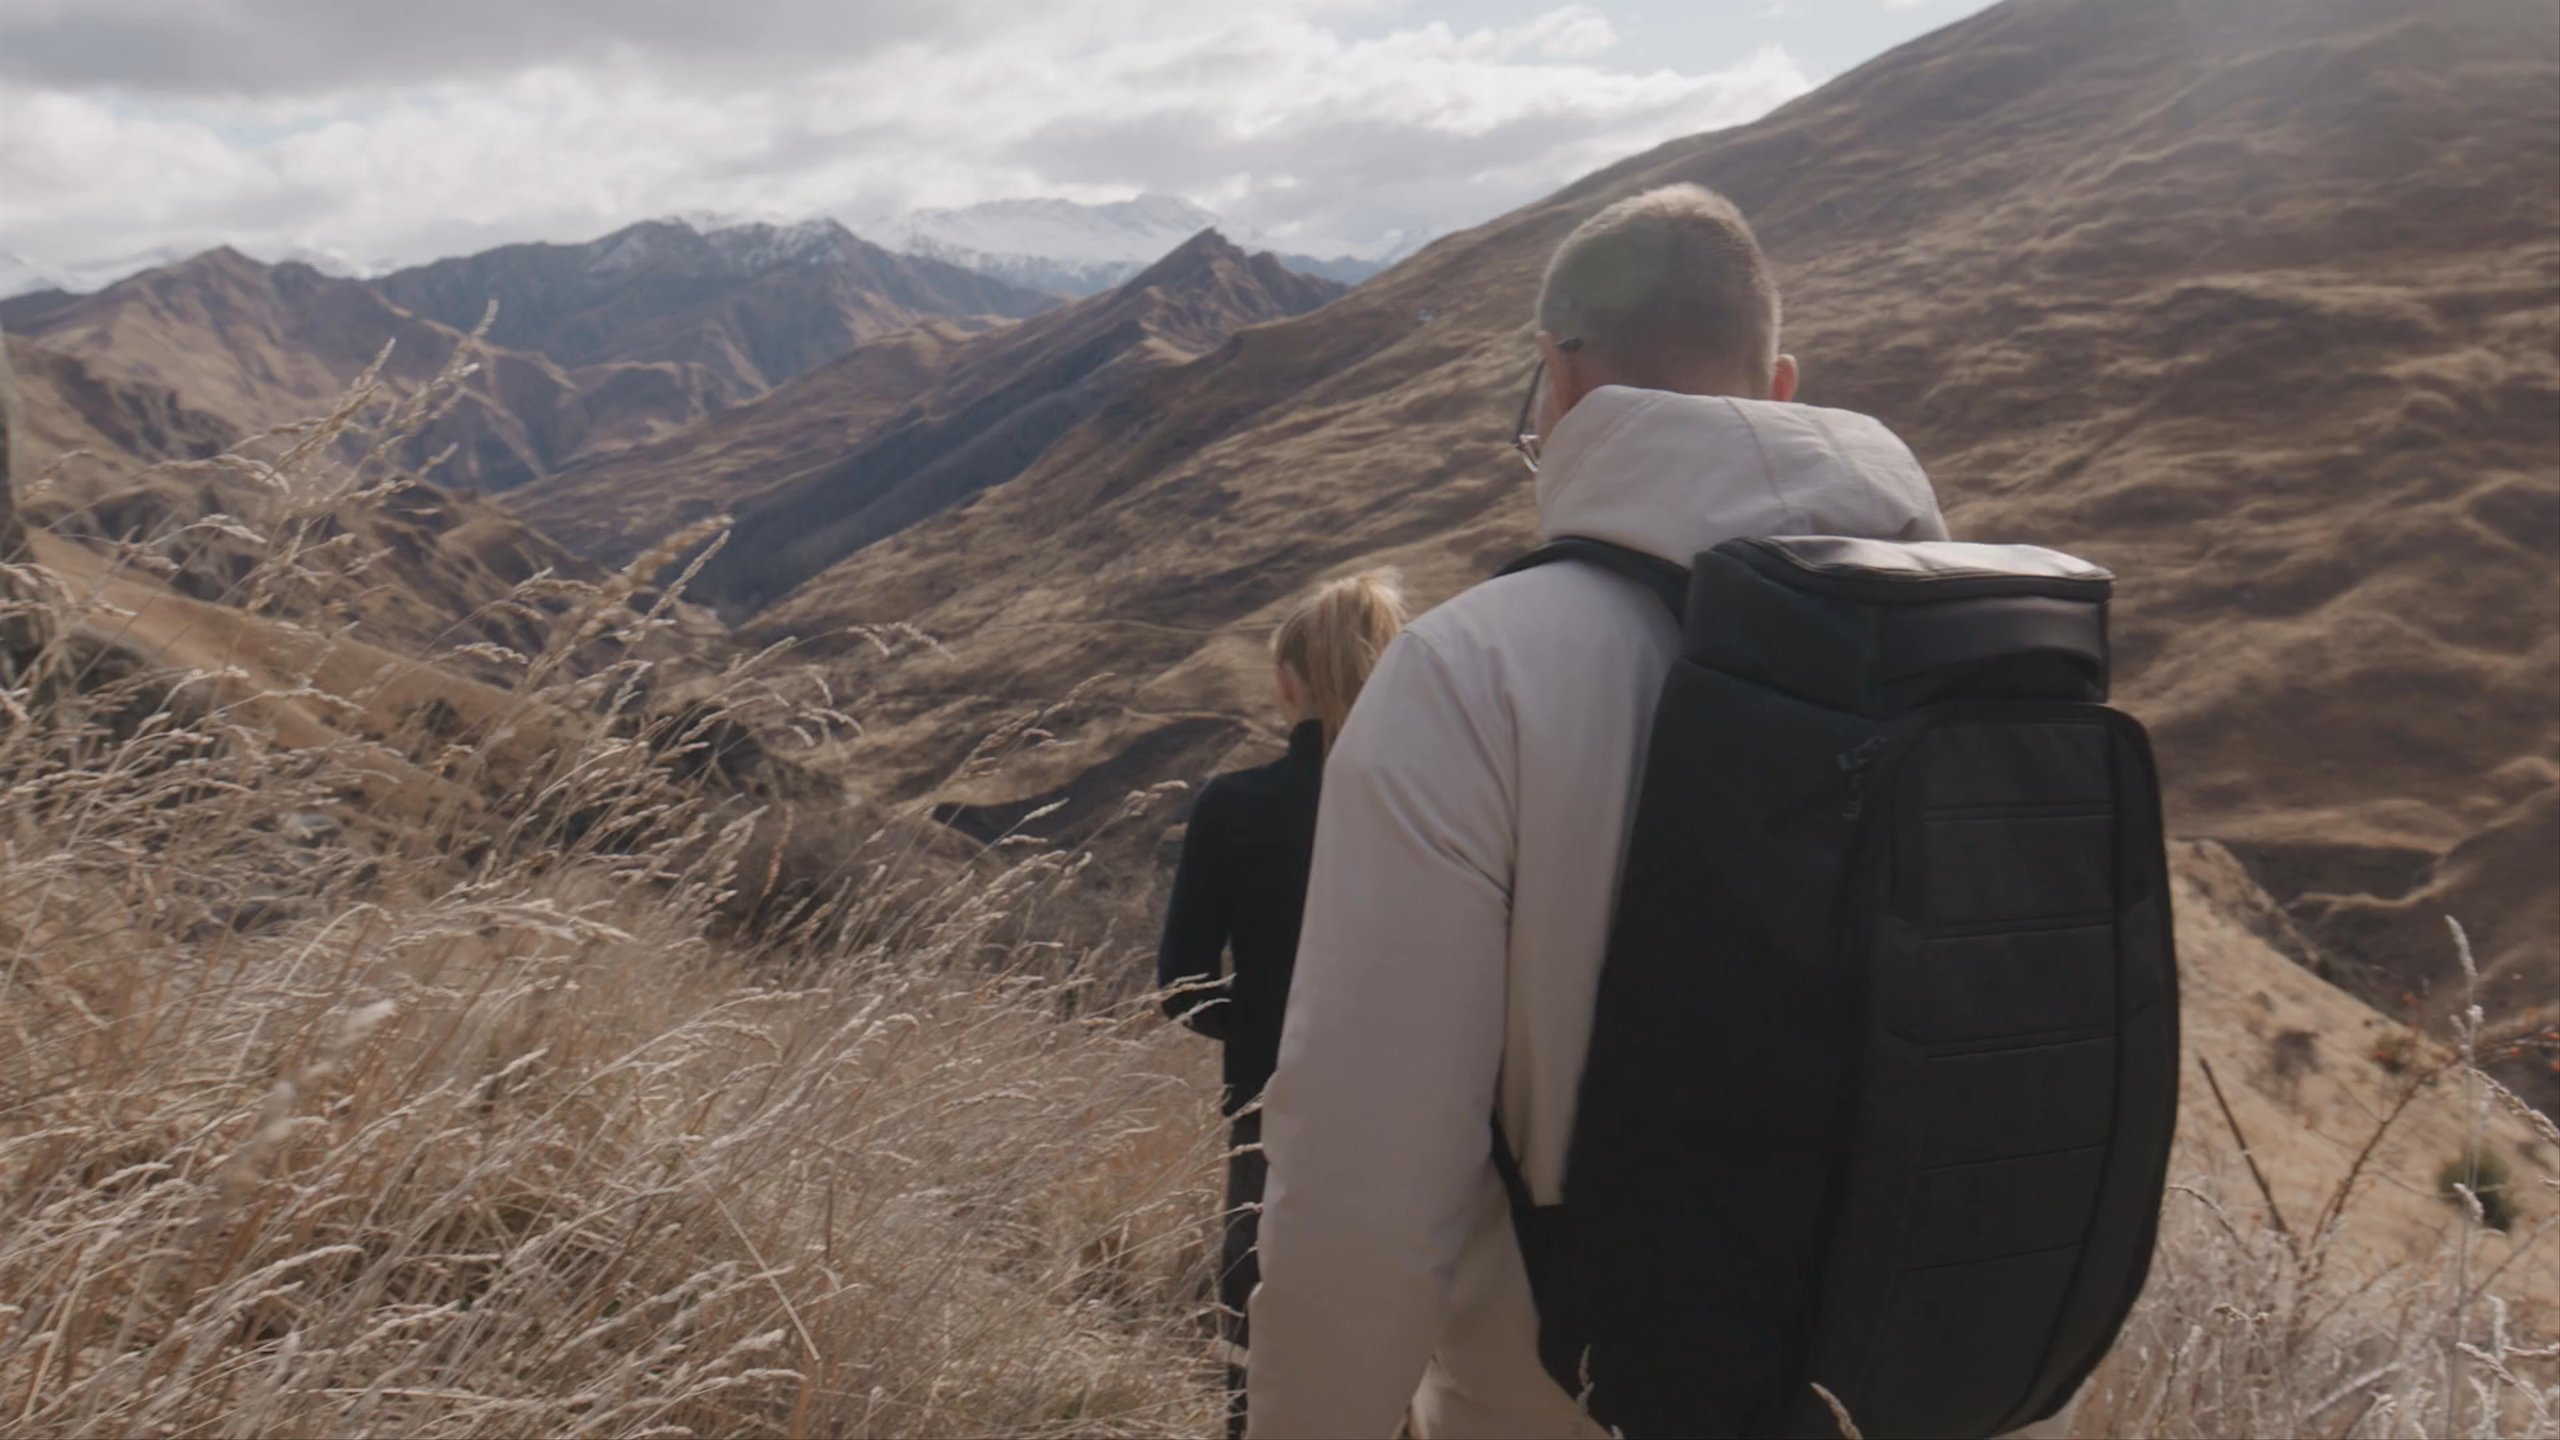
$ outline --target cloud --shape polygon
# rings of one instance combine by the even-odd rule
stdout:
[[[1276,34],[1254,50],[1263,80],[1249,96],[1168,86],[1129,106],[1059,116],[1005,147],[1004,158],[1061,181],[1097,184],[1144,169],[1159,187],[1197,194],[1225,191],[1221,211],[1298,249],[1346,248],[1382,232],[1431,232],[1489,217],[1660,140],[1738,123],[1804,90],[1805,79],[1783,52],[1771,49],[1716,75],[1612,72],[1588,66],[1487,61],[1505,48],[1425,30],[1365,46],[1310,43],[1295,52]]]
[[[1632,62],[1608,17],[1587,5],[1493,12],[1497,23],[1381,25],[1377,5],[1234,7],[1144,3],[694,5],[652,0],[600,9],[550,0],[471,6],[288,6],[213,0],[178,8],[129,0],[12,0],[0,31],[0,244],[44,263],[229,242],[263,255],[301,249],[405,263],[517,239],[584,239],[647,216],[693,210],[868,219],[911,207],[1045,193],[1098,201],[1145,190],[1182,194],[1298,250],[1333,254],[1475,223],[1660,140],[1747,120],[1808,87],[1786,52],[1769,47],[1703,72]]]
[[[602,56],[645,57],[666,67],[716,79],[735,64],[800,71],[914,42],[966,42],[1002,32],[1012,7],[919,0],[866,0],[862,3],[703,3],[699,0],[621,0],[602,8],[587,0],[505,0],[501,3],[346,4],[292,0],[12,0],[0,29],[0,79],[64,86],[113,86],[130,93],[193,96],[267,96],[341,93],[364,87],[506,74],[532,67],[581,63]]]

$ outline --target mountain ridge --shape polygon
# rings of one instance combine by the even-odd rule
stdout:
[[[886,223],[907,253],[930,255],[1036,289],[1080,297],[1122,286],[1182,240],[1205,229],[1230,230],[1228,223],[1212,212],[1173,196],[1143,193],[1127,201],[1087,204],[1051,197],[992,201],[966,207],[914,211]],[[1269,250],[1289,269],[1348,285],[1361,283],[1401,256],[1400,246],[1378,254],[1344,254],[1321,257],[1288,252],[1258,236],[1240,232],[1238,243],[1251,250]]]
[[[870,340],[756,400],[716,411],[691,426],[612,453],[586,457],[506,497],[512,507],[580,553],[619,565],[651,547],[659,539],[717,513],[734,513],[753,497],[850,451],[879,426],[915,404],[953,363],[958,348],[987,329],[939,319]]]
[[[500,303],[490,336],[496,343],[541,352],[569,366],[620,361],[667,362],[697,366],[723,405],[759,395],[868,339],[934,317],[975,314],[1016,320],[1054,307],[1056,300],[930,259],[894,255],[828,219],[793,225],[747,224],[704,232],[682,222],[644,221],[580,245],[517,244],[398,271],[369,282],[379,293],[419,314],[462,329],[475,323],[491,299]]]
[[[633,553],[712,507],[683,498],[712,489],[736,517],[727,545],[697,576],[697,590],[738,614],[769,604],[798,582],[902,527],[1001,483],[1143,375],[1226,345],[1239,329],[1316,308],[1342,293],[1342,287],[1291,271],[1267,254],[1248,254],[1214,230],[1203,230],[1117,289],[994,331],[962,338],[929,331],[867,345],[765,398],[628,457],[608,457],[527,489],[515,502],[537,524],[582,537],[614,534],[618,518],[640,513],[657,532],[623,527],[605,554]],[[873,387],[884,378],[923,385],[912,394],[883,395]]]
[[[427,382],[488,315],[480,373],[410,450],[417,463],[452,446],[445,478],[472,488],[506,489],[593,455],[660,438],[840,355],[862,340],[931,320],[975,325],[1052,308],[1058,301],[951,267],[894,256],[833,224],[736,227],[707,237],[686,226],[648,222],[580,246],[514,246],[362,282],[292,261],[269,265],[222,245],[78,296],[46,291],[0,303],[0,325],[108,376],[167,389],[247,434],[323,413],[389,344],[385,382],[396,396]]]
[[[673,229],[688,232],[711,253],[732,258],[762,245],[781,258],[809,259],[826,250],[876,271],[896,271],[895,261],[921,262],[902,285],[970,288],[943,271],[955,267],[1003,289],[1022,289],[1051,303],[1115,288],[1201,228],[1233,228],[1218,215],[1176,197],[1143,193],[1127,201],[1088,204],[1051,196],[879,215],[854,228],[830,214],[791,219],[768,213],[751,218],[708,212],[680,212],[644,219],[584,241],[510,241],[487,249],[412,263],[355,263],[336,253],[288,244],[257,264],[306,264],[329,276],[373,282],[403,276],[404,302],[459,328],[471,328],[479,313],[438,308],[437,280],[419,277],[484,267],[492,256],[521,257],[525,252],[592,252]],[[0,247],[0,324],[15,329],[41,309],[97,293],[122,281],[182,262],[196,252],[166,245],[110,261],[44,266]],[[1415,248],[1397,236],[1384,245],[1320,256],[1304,254],[1240,231],[1247,249],[1270,250],[1294,271],[1356,285]],[[1041,302],[1007,296],[987,313],[1011,315],[1010,307]],[[866,238],[866,232],[894,238],[895,249]]]
[[[173,391],[182,402],[249,434],[323,414],[389,346],[383,380],[398,395],[429,381],[464,341],[463,333],[405,311],[362,285],[294,262],[268,266],[224,245],[43,312],[21,334],[39,346],[72,357],[100,375]],[[544,358],[497,349],[456,405],[412,447],[420,459],[449,443],[457,446],[454,472],[468,482],[500,486],[526,479],[575,446],[591,420],[573,404],[578,385],[562,370]]]

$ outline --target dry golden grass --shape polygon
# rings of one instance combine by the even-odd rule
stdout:
[[[949,879],[882,866],[791,927],[715,942],[754,827],[736,804],[676,778],[701,718],[614,725],[643,661],[582,672],[567,657],[597,635],[646,631],[630,577],[591,590],[544,654],[520,657],[513,722],[550,738],[540,754],[395,755],[487,805],[412,796],[393,827],[368,824],[390,742],[352,726],[277,733],[274,686],[326,668],[329,580],[353,559],[298,543],[292,517],[360,483],[307,442],[278,469],[269,561],[243,586],[237,675],[98,684],[94,657],[56,645],[12,677],[0,758],[0,1432],[34,1435],[885,1433],[1154,1434],[1207,1427],[1218,1404],[1198,1317],[1217,1133],[1189,1055],[1144,1006],[1089,996],[1086,957],[1029,942],[1025,919],[1073,873],[1057,855]],[[64,636],[94,629],[94,610],[54,573],[17,572]],[[292,701],[328,719],[364,713],[375,697],[298,684]],[[742,664],[720,680],[737,705],[780,704],[781,686]]]
[[[1025,846],[1002,871],[900,866],[897,846],[773,926],[724,925],[737,894],[766,883],[741,798],[681,777],[707,732],[701,713],[635,714],[650,627],[670,622],[639,569],[580,592],[541,653],[500,657],[518,681],[484,700],[486,729],[542,742],[465,744],[339,722],[380,709],[387,680],[324,683],[358,556],[298,539],[296,520],[396,477],[340,467],[334,443],[304,443],[268,474],[267,558],[235,599],[228,679],[139,668],[113,682],[92,601],[59,573],[16,566],[0,624],[41,610],[54,642],[0,685],[0,1425],[11,1436],[1212,1434],[1222,1404],[1203,1316],[1219,1134],[1205,1054],[1108,983],[1129,961],[1049,939],[1083,861]],[[2517,1278],[2488,1259],[2548,1254],[2456,1223],[2445,1249],[2383,1267],[2341,1257],[2364,1208],[2350,1193],[2299,1242],[2272,1232],[2241,1193],[2177,1194],[2154,1284],[2118,1351],[2054,1433],[2209,1435],[2560,1435],[2548,1316],[2509,1309]],[[834,702],[762,655],[739,661],[707,687],[763,733],[825,734]],[[436,778],[422,795],[383,792],[393,772]],[[2445,1079],[2485,1106],[2489,1092],[2458,1063]],[[285,704],[318,719],[288,736],[273,722]],[[601,640],[621,660],[574,662]]]
[[[2483,1197],[2462,1185],[2448,1198],[2458,1216],[2434,1247],[2378,1263],[2362,1240],[2361,1196],[2389,1180],[2379,1162],[2394,1131],[2444,1089],[2471,1119],[2463,1169],[2480,1185],[2487,1136],[2520,1121],[2542,1147],[2560,1147],[2560,1130],[2473,1066],[2480,1012],[2474,1006],[2447,1061],[2408,1078],[2313,1212],[2284,1227],[2275,1192],[2260,1176],[2229,1188],[2174,1184],[2164,1214],[2162,1241],[2143,1300],[2113,1352],[2066,1412],[2037,1433],[2055,1436],[2534,1436],[2560,1435],[2560,1363],[2549,1299],[2555,1221],[2544,1217],[2511,1235],[2486,1227]],[[2546,1176],[2507,1180],[2541,1188],[2540,1197],[2497,1196],[2540,1213],[2559,1183]],[[2453,932],[2464,972],[2478,982],[2468,943],[2457,926]]]

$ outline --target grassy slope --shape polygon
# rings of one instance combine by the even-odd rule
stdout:
[[[1668,181],[1705,181],[1740,201],[1779,267],[1810,400],[1877,413],[1913,442],[1967,536],[2060,544],[2118,568],[2119,694],[2156,731],[2178,831],[2225,840],[2342,957],[2385,969],[2447,1016],[2457,989],[2433,917],[2450,900],[2474,921],[2498,1014],[2522,1016],[2560,981],[2560,718],[2560,431],[2560,229],[2560,37],[2533,6],[2267,2],[2242,6],[2027,3],[1999,7],[1902,49],[1748,127],[1671,143],[1426,250],[1311,316],[1249,330],[1214,355],[1157,378],[1062,440],[1027,474],[816,579],[759,619],[760,633],[820,638],[842,625],[911,621],[943,642],[884,661],[853,652],[842,677],[879,697],[873,725],[836,760],[870,787],[908,795],[940,783],[958,739],[1106,673],[1036,767],[944,797],[988,804],[1063,787],[1173,725],[1224,719],[1242,757],[1270,744],[1259,644],[1280,607],[1314,579],[1361,565],[1399,564],[1426,602],[1481,578],[1529,536],[1528,488],[1504,436],[1527,366],[1527,317],[1543,258],[1571,227],[1608,201]]]

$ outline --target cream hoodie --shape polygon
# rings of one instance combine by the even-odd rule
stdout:
[[[1534,1310],[1488,1146],[1495,1101],[1540,1203],[1557,1198],[1633,795],[1655,701],[1678,645],[1677,626],[1650,591],[1587,566],[1560,563],[1481,584],[1416,621],[1384,655],[1327,762],[1310,890],[1277,1074],[1265,1097],[1264,1143],[1272,1168],[1260,1226],[1262,1282],[1251,1304],[1250,1423],[1253,1437],[1388,1437],[1411,1402],[1424,1437],[1598,1434],[1536,1359]],[[1946,538],[1930,483],[1906,447],[1875,419],[1821,408],[1605,386],[1584,398],[1553,429],[1536,483],[1542,537],[1578,533],[1680,561],[1737,536],[1826,533],[1913,540]]]

